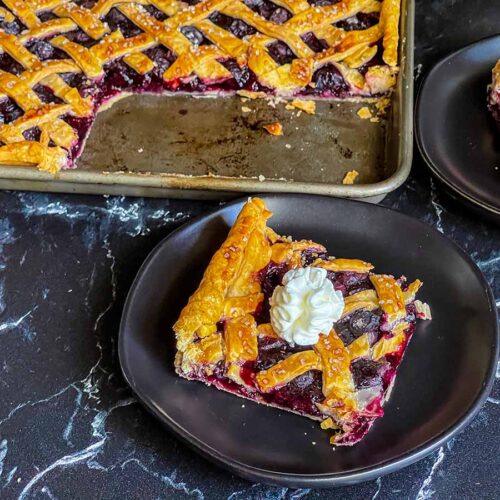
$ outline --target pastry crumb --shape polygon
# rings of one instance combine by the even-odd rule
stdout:
[[[237,91],[238,96],[239,95],[250,99],[252,99],[264,98],[268,96],[263,92],[257,92],[244,90],[241,90]]]
[[[379,115],[384,115],[386,112],[390,105],[390,99],[388,98],[382,98],[377,101],[375,105]]]
[[[258,176],[258,179],[260,182],[264,182],[266,180],[265,176],[261,174],[261,175]]]
[[[316,110],[316,103],[311,100],[307,100],[295,99],[286,105],[286,109],[291,110],[295,109],[295,108],[305,112],[309,114],[315,114]]]
[[[263,128],[270,134],[275,136],[279,136],[283,135],[283,128],[280,122],[274,122],[272,123],[263,125]]]
[[[346,173],[342,181],[342,184],[346,185],[350,185],[354,184],[355,180],[359,176],[359,172],[355,170],[351,170]]]
[[[378,123],[380,120],[378,116],[370,118],[370,122],[374,123]]]
[[[285,143],[285,147],[288,149],[291,149],[292,146],[291,145],[287,143],[286,145]]]
[[[365,106],[365,107],[360,108],[357,113],[358,116],[363,119],[367,119],[372,118],[372,114],[369,108]]]
[[[414,302],[417,315],[418,318],[424,320],[431,320],[432,316],[430,308],[428,304],[420,301],[421,300],[415,300]]]
[[[246,113],[250,113],[252,111],[251,108],[250,108],[246,106],[242,106],[241,108],[242,112]]]

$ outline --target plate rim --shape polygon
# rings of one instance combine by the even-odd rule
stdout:
[[[392,208],[376,205],[376,209],[391,212],[422,226],[439,238],[451,245],[471,267],[486,293],[491,313],[494,344],[489,367],[481,391],[461,418],[439,435],[422,444],[413,451],[375,465],[348,472],[305,474],[271,471],[242,463],[225,455],[202,441],[183,428],[182,424],[176,421],[158,407],[137,386],[127,361],[125,342],[125,327],[137,285],[153,260],[170,238],[188,227],[200,223],[205,219],[236,205],[244,203],[250,197],[244,196],[201,214],[188,221],[172,231],[156,244],[141,265],[129,289],[124,305],[119,326],[118,353],[120,368],[127,383],[142,405],[178,438],[196,452],[213,463],[243,478],[268,484],[292,487],[302,487],[323,488],[352,485],[378,478],[406,467],[424,458],[465,428],[479,412],[491,392],[494,382],[500,350],[500,329],[496,315],[496,302],[490,286],[480,269],[468,254],[454,241],[422,221]],[[261,193],[254,196],[265,200],[280,198],[313,198],[324,199],[337,203],[367,205],[361,201],[316,195],[288,193]]]
[[[496,207],[478,197],[471,195],[457,185],[445,175],[439,169],[428,154],[422,140],[419,123],[419,119],[421,112],[422,95],[427,84],[431,76],[451,59],[456,56],[471,49],[476,46],[496,38],[500,39],[500,33],[481,38],[462,47],[448,54],[437,61],[425,75],[417,91],[414,119],[415,140],[417,145],[418,150],[425,163],[434,175],[451,190],[467,201],[495,215],[500,215],[500,205]]]

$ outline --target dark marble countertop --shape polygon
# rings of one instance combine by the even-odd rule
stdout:
[[[1,192],[0,249],[0,498],[39,499],[50,498],[155,498],[241,499],[358,498],[399,499],[498,498],[500,459],[500,381],[496,383],[490,398],[468,428],[427,458],[397,473],[353,487],[331,490],[296,490],[253,484],[224,472],[198,456],[170,434],[138,404],[123,379],[118,364],[116,348],[119,321],[125,297],[138,268],[152,248],[173,229],[193,217],[219,204],[215,202]],[[383,200],[383,204],[412,215],[444,233],[468,252],[488,278],[500,307],[500,226],[452,200],[431,177],[416,154],[412,175],[406,184]],[[427,1],[417,1],[417,80],[437,58],[466,43],[498,31],[498,9],[493,2],[467,2],[459,0]]]

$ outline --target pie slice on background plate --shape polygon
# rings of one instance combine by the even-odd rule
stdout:
[[[352,445],[362,439],[376,419],[384,414],[382,406],[388,398],[400,363],[419,319],[430,319],[429,307],[414,298],[422,283],[418,280],[410,283],[403,277],[375,274],[372,265],[362,260],[330,257],[323,245],[310,241],[297,241],[277,235],[266,223],[271,214],[261,199],[253,198],[244,205],[226,240],[210,261],[198,288],[182,311],[174,327],[177,345],[175,364],[177,373],[184,378],[201,381],[233,394],[321,421],[321,427],[332,431],[332,445]]]

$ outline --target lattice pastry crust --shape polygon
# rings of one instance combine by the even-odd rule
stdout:
[[[72,165],[80,153],[95,115],[104,103],[122,92],[206,92],[233,93],[239,90],[280,96],[353,97],[378,96],[389,91],[394,84],[397,67],[398,35],[400,0],[278,0],[208,0],[186,3],[175,0],[4,0],[0,5],[0,116],[0,165],[35,165],[42,170],[53,172]]]
[[[422,284],[419,280],[407,285],[405,278],[396,279],[388,275],[373,274],[373,265],[361,260],[328,257],[324,246],[310,241],[296,241],[276,235],[265,223],[271,214],[261,199],[253,198],[245,205],[224,243],[212,258],[199,285],[173,327],[177,339],[176,371],[182,377],[202,381],[218,388],[261,403],[274,406],[322,421],[322,427],[335,430],[331,443],[349,445],[361,440],[375,419],[383,414],[382,405],[388,395],[406,347],[414,331],[417,317],[430,318],[430,310],[422,305],[416,311],[415,296]],[[334,287],[343,293],[345,304],[342,316],[331,331],[321,335],[316,345],[299,347],[291,346],[277,335],[269,322],[269,297],[287,270],[310,265],[326,269]]]

